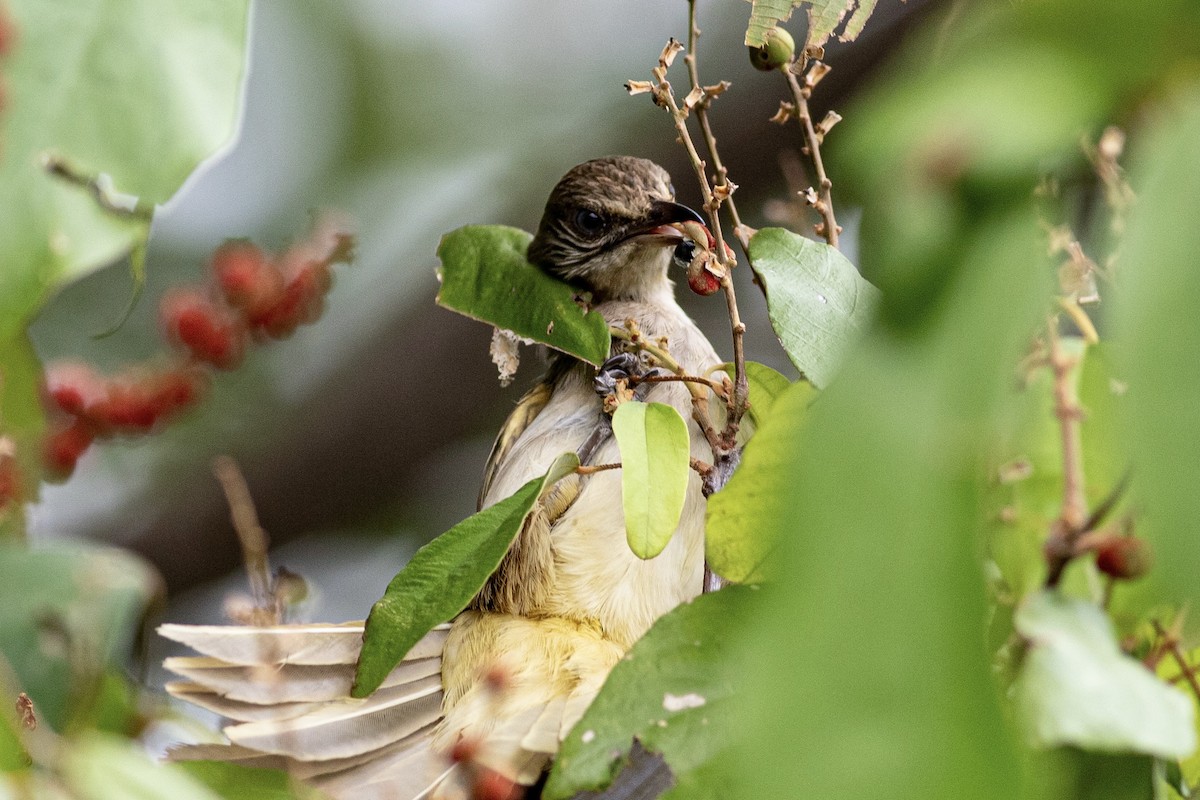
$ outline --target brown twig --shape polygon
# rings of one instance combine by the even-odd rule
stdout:
[[[1070,374],[1078,361],[1063,351],[1058,331],[1058,317],[1054,314],[1047,323],[1047,360],[1053,376],[1054,410],[1059,422],[1061,445],[1063,456],[1063,498],[1061,511],[1046,547],[1049,569],[1046,585],[1051,588],[1057,585],[1067,564],[1074,557],[1076,540],[1085,533],[1088,517],[1084,472],[1081,425],[1082,412]]]
[[[1162,646],[1171,654],[1198,701],[1200,701],[1200,681],[1196,674],[1196,668],[1188,664],[1186,656],[1181,647],[1181,643],[1177,633],[1165,629],[1157,619],[1152,622],[1155,632],[1162,638]]]
[[[623,466],[618,462],[616,463],[608,463],[596,465],[582,465],[575,468],[575,473],[581,475],[589,475],[604,471],[619,469]]]
[[[674,374],[672,375],[654,375],[639,377],[632,379],[635,383],[652,383],[681,382],[694,383],[706,386],[724,400],[726,393],[724,385],[718,382],[708,378],[698,376]]]
[[[223,490],[230,509],[232,523],[240,543],[252,596],[259,607],[265,609],[275,607],[268,557],[268,535],[260,525],[247,483],[235,461],[227,456],[217,456],[212,463],[212,469]]]
[[[815,231],[825,239],[830,246],[837,247],[841,228],[836,221],[831,195],[832,183],[826,174],[820,150],[820,146],[825,130],[819,132],[813,122],[808,102],[813,88],[828,71],[828,66],[818,61],[811,61],[806,72],[803,86],[789,64],[780,68],[786,79],[793,95],[794,107],[791,112],[798,120],[802,128],[805,143],[801,150],[810,158],[817,180],[817,187],[807,197],[809,202],[822,216],[823,222],[814,227]]]

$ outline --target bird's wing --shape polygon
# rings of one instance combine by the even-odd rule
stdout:
[[[484,476],[476,507],[481,509],[484,501],[502,464],[524,432],[548,404],[559,381],[578,361],[561,354],[552,354],[546,373],[520,399],[498,433],[485,467]]]

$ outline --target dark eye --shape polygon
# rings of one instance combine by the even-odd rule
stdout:
[[[598,234],[603,227],[604,223],[603,218],[596,212],[589,209],[581,209],[575,213],[575,226],[582,232],[586,234]]]

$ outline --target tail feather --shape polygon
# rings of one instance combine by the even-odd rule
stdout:
[[[334,665],[305,665],[288,663],[276,666],[246,666],[231,664],[216,658],[203,657],[171,657],[164,661],[165,668],[227,699],[254,704],[295,703],[329,701],[348,697],[354,680],[354,664]],[[404,660],[390,673],[382,684],[383,688],[395,687],[441,673],[441,657]]]
[[[227,727],[224,732],[236,744],[303,760],[338,758],[363,754],[403,738],[438,719],[441,715],[442,690],[440,676],[434,675],[409,684],[378,691],[365,700],[345,699],[326,704],[318,710],[294,719],[244,723]]]
[[[361,621],[339,624],[284,625],[267,627],[166,624],[159,626],[158,633],[164,637],[183,644],[204,655],[235,665],[254,666],[283,664],[326,665],[356,663],[361,648],[364,625]],[[448,623],[435,627],[408,653],[407,659],[420,659],[440,655],[450,627]]]
[[[263,704],[245,702],[225,697],[208,687],[198,683],[185,681],[172,681],[165,684],[165,689],[171,696],[210,711],[228,719],[238,722],[254,722],[258,721],[291,719],[319,708],[321,703],[306,702]]]

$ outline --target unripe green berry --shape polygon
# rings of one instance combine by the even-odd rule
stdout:
[[[795,51],[795,44],[791,35],[784,28],[776,27],[767,31],[764,37],[766,43],[761,46],[749,46],[749,53],[750,61],[755,68],[762,71],[771,71],[786,66],[792,61]]]

